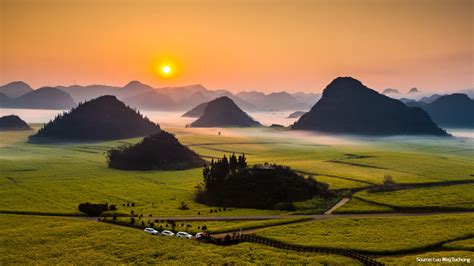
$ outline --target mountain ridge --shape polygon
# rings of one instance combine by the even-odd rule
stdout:
[[[76,107],[58,116],[53,120],[46,124],[34,135],[30,136],[30,142],[36,142],[40,143],[45,142],[80,141],[99,140],[111,140],[144,136],[161,131],[159,125],[152,122],[147,118],[124,104],[114,96],[106,95],[80,104]]]
[[[306,130],[311,130],[329,133],[367,135],[427,135],[448,136],[448,134],[434,123],[426,112],[419,108],[413,107],[408,107],[402,102],[379,93],[363,85],[362,82],[351,77],[340,77],[335,79],[324,89],[322,98],[313,106],[309,112],[301,116],[299,120],[292,125],[293,130],[301,129]]]

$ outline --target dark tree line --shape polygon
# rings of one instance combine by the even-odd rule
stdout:
[[[324,197],[328,197],[332,195],[328,190],[328,185],[324,183],[318,182],[313,178],[307,178],[295,172],[288,167],[274,164],[255,165],[250,167],[247,165],[245,156],[243,155],[237,157],[233,154],[228,159],[225,155],[222,159],[216,161],[212,161],[210,166],[206,166],[203,170],[203,184],[197,186],[196,197],[196,201],[209,205],[231,207],[241,207],[267,209],[271,209],[276,208],[277,204],[308,200],[317,195]]]
[[[99,204],[86,202],[87,203],[83,203],[79,204],[78,209],[89,216],[98,216],[104,212],[107,211],[113,211],[117,210],[116,206],[114,205],[109,205],[106,203],[102,204],[98,203]]]
[[[222,184],[225,180],[229,173],[235,174],[239,171],[247,167],[247,164],[245,154],[239,155],[238,157],[233,154],[228,158],[224,155],[222,159],[215,162],[213,158],[210,165],[204,167],[203,172],[204,182],[206,189],[212,190],[214,188]]]

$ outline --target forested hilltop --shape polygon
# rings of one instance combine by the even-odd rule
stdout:
[[[160,127],[135,110],[130,108],[120,101],[114,96],[102,96],[81,104],[69,111],[59,115],[40,129],[37,134],[30,136],[30,141],[38,142],[63,141],[106,140],[129,138],[141,136],[146,136],[160,131]]]
[[[180,170],[205,166],[206,162],[196,153],[180,143],[173,134],[163,131],[160,132],[144,138],[142,141],[134,145],[126,145],[109,150],[107,154],[108,162],[109,167],[118,169],[127,170]]]

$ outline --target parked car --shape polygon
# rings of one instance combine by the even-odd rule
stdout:
[[[196,232],[195,238],[198,239],[202,238],[203,237],[205,233],[201,232],[197,233]]]
[[[168,236],[174,236],[174,233],[168,230],[164,230],[160,233],[163,235]]]
[[[176,238],[177,237],[188,239],[192,239],[193,236],[190,234],[186,232],[179,232],[176,234]]]
[[[158,235],[159,233],[158,231],[152,228],[146,228],[145,227],[144,232],[149,234]]]

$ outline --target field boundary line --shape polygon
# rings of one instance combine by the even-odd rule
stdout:
[[[474,208],[454,207],[447,207],[425,206],[416,206],[412,207],[402,206],[397,206],[384,203],[381,203],[365,199],[355,195],[352,197],[364,202],[376,205],[392,208],[395,211],[389,213],[396,213],[400,214],[407,213],[444,213],[469,212],[473,212]],[[349,214],[351,213],[346,213]]]
[[[305,175],[312,175],[316,177],[319,176],[323,176],[340,179],[362,183],[370,185],[376,185],[376,183],[373,183],[368,181],[360,180],[348,177],[345,177],[328,174],[314,173],[301,170],[293,170],[297,173]]]

